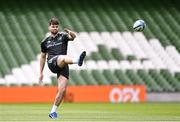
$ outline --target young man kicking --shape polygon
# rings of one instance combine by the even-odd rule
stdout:
[[[40,65],[40,70],[39,83],[42,83],[43,81],[43,71],[46,59],[46,55],[47,56],[47,60],[48,66],[49,68],[52,72],[57,74],[58,90],[55,100],[50,113],[49,116],[51,118],[57,118],[57,114],[56,112],[58,107],[62,101],[65,94],[68,82],[69,74],[69,69],[68,64],[77,64],[80,66],[82,66],[84,58],[85,58],[86,54],[85,50],[81,53],[79,57],[75,58],[75,59],[69,56],[67,56],[67,53],[68,41],[72,41],[75,39],[76,35],[76,33],[68,29],[64,29],[64,32],[59,32],[59,23],[57,19],[56,18],[52,18],[49,22],[49,28],[50,34],[46,36],[42,42],[41,43]]]

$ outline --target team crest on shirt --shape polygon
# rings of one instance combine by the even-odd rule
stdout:
[[[58,37],[58,41],[59,41],[63,38],[61,37],[62,36]]]

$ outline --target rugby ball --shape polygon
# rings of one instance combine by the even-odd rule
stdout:
[[[133,29],[136,31],[143,31],[144,30],[146,25],[144,21],[145,20],[138,20],[134,22]]]

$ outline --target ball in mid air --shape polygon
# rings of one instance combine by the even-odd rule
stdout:
[[[136,31],[140,31],[140,32],[144,30],[146,25],[144,21],[145,20],[138,20],[134,22],[133,29]]]

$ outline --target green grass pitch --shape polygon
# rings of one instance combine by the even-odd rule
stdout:
[[[56,121],[67,122],[73,121],[71,122],[80,122],[78,121],[85,122],[100,122],[98,121],[105,122],[124,122],[128,121],[131,122],[135,121],[140,122],[171,122],[175,121],[180,122],[180,103],[128,103],[124,104],[122,103],[118,104],[100,103],[63,103],[59,109],[58,108],[58,112],[59,118],[55,120],[51,120],[48,116],[48,114],[51,108],[51,104],[47,104],[41,103],[43,104],[0,104],[0,121],[7,122],[13,121],[22,122],[22,121],[27,122],[35,121],[44,122],[52,121],[52,122]]]

